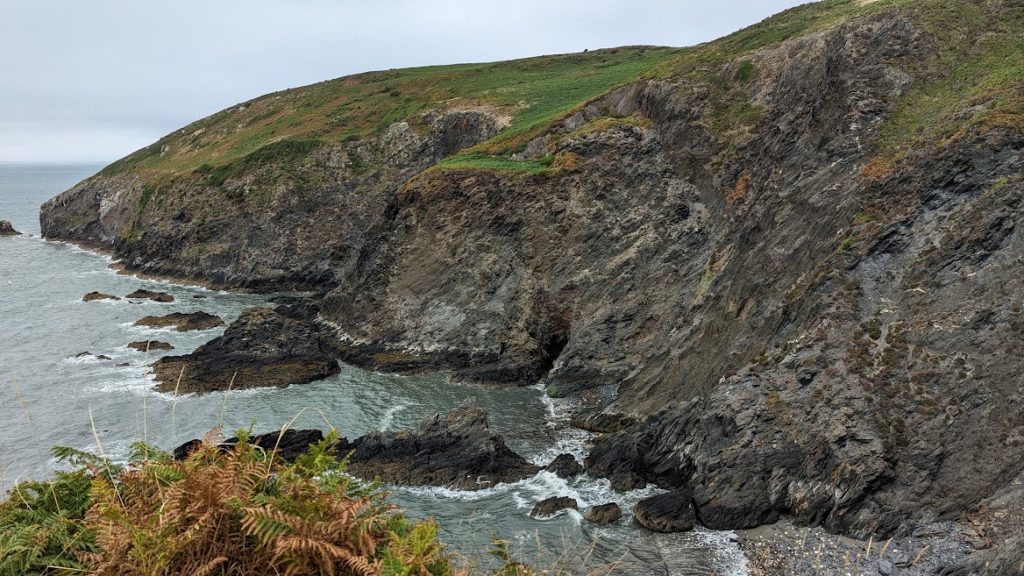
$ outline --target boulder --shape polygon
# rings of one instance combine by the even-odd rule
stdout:
[[[143,289],[139,289],[125,296],[130,299],[148,299],[156,302],[165,303],[173,302],[174,298],[171,294],[164,292],[157,292]]]
[[[414,432],[375,431],[338,448],[343,452],[351,451],[349,470],[351,474],[368,479],[375,478],[394,484],[443,486],[465,490],[479,490],[504,482],[513,482],[535,475],[540,469],[507,447],[502,438],[489,430],[486,413],[470,398],[446,415],[436,414],[425,418]]]
[[[548,498],[537,503],[531,511],[530,515],[536,517],[548,517],[553,515],[557,512],[564,509],[569,509],[578,510],[578,503],[573,497],[554,497]]]
[[[98,355],[88,351],[84,351],[74,355],[74,358],[78,358],[91,357],[95,358],[97,360],[110,360],[111,358],[105,355],[101,354]]]
[[[553,473],[562,478],[568,478],[576,476],[583,472],[583,467],[573,455],[569,454],[561,454],[554,459],[545,469]]]
[[[217,316],[201,311],[190,313],[182,313],[178,312],[162,316],[147,316],[136,321],[134,325],[154,328],[173,327],[180,332],[196,330],[204,330],[216,328],[224,325],[223,320]]]
[[[288,317],[271,308],[260,307],[246,310],[221,335],[186,355],[161,357],[153,366],[159,389],[165,391],[177,390],[194,393],[209,392],[229,388],[280,387],[311,382],[336,374],[340,369],[334,357],[326,351],[324,329],[315,322]]]
[[[83,296],[82,299],[83,302],[90,302],[100,300],[122,300],[118,297],[113,295],[93,291]]]
[[[250,438],[250,444],[257,446],[267,451],[275,450],[278,455],[286,460],[293,460],[307,449],[311,445],[324,439],[321,430],[298,430],[288,429],[282,432],[273,432],[257,435]],[[173,457],[177,460],[183,460],[196,449],[202,445],[202,440],[194,439],[179,446],[173,450]],[[233,437],[218,445],[223,450],[231,450],[238,442],[238,437]]]
[[[616,522],[624,515],[618,503],[613,502],[600,505],[594,506],[587,510],[585,517],[586,521],[596,524],[608,524]]]
[[[0,220],[0,237],[15,236],[21,235],[22,233],[14,229],[10,221],[4,220]]]
[[[126,347],[143,352],[149,351],[168,350],[172,350],[173,346],[166,342],[152,340],[131,342]]]
[[[696,518],[692,503],[693,498],[691,493],[687,491],[674,491],[660,494],[643,499],[633,508],[634,521],[641,526],[650,530],[663,533],[688,531],[694,529]]]

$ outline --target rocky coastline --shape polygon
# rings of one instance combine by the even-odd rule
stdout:
[[[633,510],[637,523],[651,530],[738,529],[756,574],[862,571],[866,574],[1014,574],[1024,560],[1021,481],[1024,467],[1024,126],[1006,105],[1021,93],[1018,84],[966,98],[911,100],[945,87],[947,61],[974,62],[997,42],[1020,46],[1016,30],[1024,28],[1019,3],[1005,0],[970,5],[980,17],[950,24],[929,5],[878,6],[702,65],[637,79],[580,104],[523,142],[495,168],[444,163],[445,159],[495,141],[506,122],[495,109],[442,106],[357,139],[290,146],[288,154],[211,177],[215,167],[173,177],[156,189],[126,163],[92,177],[42,207],[44,236],[112,249],[125,269],[256,291],[311,290],[315,295],[248,310],[221,335],[188,355],[163,357],[153,366],[161,389],[200,393],[237,387],[299,385],[337,373],[339,361],[386,372],[446,371],[456,380],[499,386],[542,385],[551,396],[571,396],[614,387],[615,396],[572,421],[595,435],[584,464],[586,472],[623,491],[653,484],[667,491]],[[346,443],[354,475],[471,489],[519,479],[538,472],[488,432],[483,414],[465,406],[461,412],[433,418],[411,433],[377,432]],[[171,316],[140,320],[148,326],[215,327],[219,318]],[[914,103],[938,106],[926,123],[916,122]],[[170,154],[185,146],[174,134],[163,142]],[[935,26],[960,27],[955,42]]]

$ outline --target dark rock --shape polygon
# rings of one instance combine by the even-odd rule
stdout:
[[[881,576],[893,576],[897,570],[892,563],[884,559],[882,559],[877,561],[878,574]]]
[[[204,295],[193,295],[192,298],[195,299],[205,299],[208,297]]]
[[[343,453],[352,450],[348,472],[363,478],[378,478],[385,482],[400,484],[445,486],[465,490],[478,490],[503,482],[513,482],[535,475],[540,469],[506,447],[502,438],[489,430],[485,412],[472,400],[467,400],[446,415],[438,414],[425,418],[414,432],[372,432],[340,448]]]
[[[98,355],[88,351],[84,351],[74,355],[74,358],[78,358],[91,357],[95,358],[97,360],[110,360],[110,357],[102,354],[98,354]]]
[[[125,367],[130,366],[130,363],[124,362],[126,363],[120,363],[115,366],[119,367]]]
[[[15,236],[21,235],[22,233],[15,230],[10,222],[6,220],[0,220],[0,237]]]
[[[155,328],[172,327],[181,332],[188,331],[213,329],[224,325],[223,319],[205,312],[200,311],[191,313],[182,313],[178,312],[162,316],[147,316],[136,321],[133,325]]]
[[[143,289],[139,289],[127,295],[126,298],[133,299],[148,299],[156,302],[165,303],[173,302],[174,298],[171,294],[164,292],[156,292]]]
[[[283,432],[274,432],[252,436],[249,441],[251,444],[269,452],[273,450],[282,458],[289,461],[293,460],[302,453],[311,445],[323,440],[323,433],[319,430],[298,430],[288,429]],[[194,439],[181,445],[173,450],[173,457],[178,460],[183,460],[202,444],[202,440]],[[239,442],[237,436],[226,440],[217,446],[223,450],[230,450]]]
[[[636,425],[638,421],[635,417],[617,413],[608,413],[603,412],[586,412],[578,414],[572,417],[570,423],[574,427],[593,432],[604,433],[618,432]]]
[[[338,362],[325,349],[323,328],[315,323],[287,317],[270,308],[249,308],[219,336],[187,355],[162,357],[153,366],[159,389],[166,391],[207,392],[229,388],[279,387],[310,382],[328,377],[339,372]]]
[[[126,347],[143,352],[149,351],[168,350],[174,349],[172,345],[166,342],[153,340],[146,341],[131,342]]]
[[[658,532],[680,532],[692,530],[696,522],[696,518],[692,504],[692,494],[685,491],[672,491],[643,499],[633,508],[633,515],[636,523],[650,530]]]
[[[108,356],[101,354],[95,356],[97,360],[109,360],[112,359]]]
[[[529,515],[536,517],[548,517],[553,515],[557,512],[564,509],[569,509],[578,510],[578,503],[574,498],[568,497],[551,497],[536,503]]]
[[[85,302],[90,302],[98,300],[104,300],[106,299],[118,301],[120,298],[116,296],[111,295],[94,291],[87,294],[83,296],[82,301]]]
[[[553,473],[562,478],[568,478],[576,476],[583,472],[583,467],[573,455],[569,454],[561,454],[554,459],[545,469]]]
[[[595,506],[589,508],[585,514],[585,519],[589,522],[596,524],[608,524],[616,522],[623,516],[623,512],[618,504],[613,502]]]

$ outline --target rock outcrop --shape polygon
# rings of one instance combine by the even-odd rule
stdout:
[[[164,328],[171,327],[180,332],[198,330],[207,330],[224,326],[223,320],[217,316],[201,311],[189,313],[176,312],[163,316],[146,316],[136,321],[133,325],[154,328]]]
[[[633,509],[633,516],[636,523],[650,530],[658,532],[680,532],[692,530],[696,523],[696,518],[692,504],[692,494],[684,491],[675,491],[656,495],[641,500]]]
[[[710,528],[739,528],[771,522],[782,515],[862,539],[912,532],[917,526],[961,517],[1009,494],[1024,468],[1024,257],[1024,110],[1016,67],[1024,22],[1020,1],[836,2],[804,6],[718,42],[694,48],[546,123],[492,139],[503,124],[493,110],[453,112],[440,102],[432,115],[389,120],[373,135],[346,141],[273,143],[249,160],[223,159],[154,187],[132,163],[155,158],[162,145],[131,157],[47,203],[41,216],[45,235],[114,249],[129,268],[249,288],[305,287],[325,293],[313,320],[332,356],[383,371],[452,370],[456,379],[506,385],[542,383],[555,396],[615,386],[616,399],[573,423],[602,433],[584,465],[622,490],[651,483],[691,497],[695,515]],[[395,446],[394,470],[381,466],[382,476],[406,478],[422,464],[415,437],[387,434],[365,444],[369,451]],[[172,155],[215,143],[200,123],[162,141]],[[1021,546],[988,516],[999,539],[990,557],[1010,561]],[[476,142],[473,155],[446,156]],[[470,482],[447,472],[435,478]],[[207,123],[233,118],[228,110]]]
[[[538,518],[550,517],[562,510],[570,509],[573,510],[578,510],[578,503],[574,498],[564,496],[560,497],[551,497],[538,502],[535,504],[530,513],[531,516]]]
[[[6,220],[0,220],[0,237],[17,236],[21,235],[22,233],[14,229],[12,223]]]
[[[562,478],[568,478],[576,476],[582,473],[584,469],[575,456],[568,454],[561,454],[554,459],[545,469],[553,473]]]
[[[286,460],[291,461],[306,451],[309,446],[324,439],[323,433],[319,430],[301,430],[287,429],[282,431],[256,435],[249,438],[249,443],[266,451],[275,451],[277,455]],[[202,445],[202,440],[196,439],[180,445],[172,451],[173,457],[178,460],[186,459],[195,449]],[[239,437],[231,437],[218,445],[223,450],[231,450],[239,441]]]
[[[591,507],[587,510],[584,516],[588,522],[596,524],[609,524],[614,523],[621,519],[623,515],[621,508],[617,503],[612,502]]]
[[[86,294],[82,298],[82,302],[90,302],[100,300],[109,300],[118,301],[122,298],[112,295],[98,292],[94,291]]]
[[[230,388],[278,387],[311,382],[336,374],[339,370],[338,363],[325,344],[324,332],[320,326],[300,316],[288,315],[289,309],[283,305],[275,309],[264,307],[248,309],[219,336],[187,355],[162,357],[153,366],[158,388],[165,391],[177,390],[189,393],[202,393]]]
[[[174,296],[165,292],[159,292],[142,289],[139,289],[127,295],[126,298],[131,299],[148,299],[156,302],[165,303],[174,302]]]
[[[128,348],[143,352],[152,351],[165,351],[174,349],[174,347],[169,343],[161,341],[151,340],[146,341],[140,341],[132,342],[127,345]]]
[[[414,432],[377,431],[368,434],[340,447],[341,452],[351,451],[349,473],[365,478],[378,478],[385,482],[409,485],[424,485],[443,486],[465,490],[479,490],[504,482],[513,482],[535,475],[541,468],[530,463],[507,447],[502,438],[488,429],[486,413],[472,400],[468,400],[447,414],[438,414],[425,418]]]

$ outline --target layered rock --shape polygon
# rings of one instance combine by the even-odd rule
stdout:
[[[537,518],[549,517],[562,510],[578,510],[578,503],[574,498],[563,496],[559,497],[551,497],[538,502],[534,506],[531,511],[530,515]]]
[[[336,374],[339,370],[338,363],[325,344],[324,332],[320,326],[300,316],[289,316],[287,307],[275,309],[264,307],[248,309],[219,336],[189,354],[163,357],[152,366],[160,390],[199,393],[231,388],[278,387],[311,382]]]
[[[201,311],[189,313],[183,313],[177,312],[162,316],[146,316],[134,322],[134,326],[141,326],[153,328],[167,328],[172,327],[179,332],[199,330],[207,330],[224,326],[223,320],[217,316]]]
[[[425,418],[414,432],[375,431],[339,447],[342,452],[351,451],[349,470],[352,474],[366,478],[378,478],[386,482],[409,485],[426,485],[443,486],[466,490],[480,490],[500,483],[517,481],[535,475],[540,469],[509,449],[502,438],[489,430],[485,413],[471,398],[446,415],[438,414]]]
[[[159,292],[143,289],[139,289],[127,295],[126,298],[131,299],[148,299],[156,302],[165,303],[174,302],[174,296],[165,292]]]
[[[151,340],[141,341],[132,342],[127,345],[128,348],[143,352],[154,351],[161,351],[172,350],[173,346],[169,343],[161,341]]]

